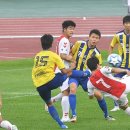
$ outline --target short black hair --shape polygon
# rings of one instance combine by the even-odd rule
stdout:
[[[89,35],[90,37],[92,33],[93,35],[93,33],[98,35],[100,39],[101,37],[101,33],[98,29],[94,29],[90,31]]]
[[[88,68],[92,71],[97,69],[97,65],[99,64],[99,61],[97,57],[92,57],[87,60],[87,64]]]
[[[76,23],[74,21],[70,20],[67,20],[63,22],[62,25],[62,29],[67,28],[70,26],[75,27],[76,27]]]
[[[123,24],[127,22],[130,22],[130,15],[126,15],[128,16],[123,17]]]
[[[46,50],[52,47],[53,40],[53,36],[50,34],[44,34],[41,38],[41,45],[44,51],[45,50]]]

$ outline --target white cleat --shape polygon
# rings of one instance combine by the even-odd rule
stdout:
[[[16,125],[12,125],[11,130],[18,130],[18,129]]]
[[[109,121],[115,121],[116,119],[111,116],[107,116],[105,119]]]
[[[61,121],[64,122],[70,122],[70,118],[68,117],[62,117]]]
[[[114,112],[120,110],[119,106],[115,106],[114,108],[109,111]]]

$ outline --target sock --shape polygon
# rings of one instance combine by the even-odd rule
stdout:
[[[119,106],[117,102],[117,101],[114,100],[114,106],[118,106],[117,107]]]
[[[73,70],[71,76],[71,77],[76,78],[80,77],[78,78],[83,77],[89,77],[90,75],[90,71],[86,70],[85,72],[83,71],[77,70]]]
[[[130,116],[130,107],[127,107],[125,111],[126,114]]]
[[[60,93],[55,96],[51,98],[52,102],[56,102],[62,99],[62,93]]]
[[[63,96],[62,99],[61,103],[63,115],[63,117],[69,117],[69,107],[70,109],[69,101],[69,97],[67,96]]]
[[[104,113],[104,115],[105,119],[108,115],[107,105],[105,99],[104,98],[100,100],[97,100],[100,107]]]
[[[8,130],[9,129],[11,129],[12,125],[9,121],[5,120],[4,120],[0,123],[0,127],[4,128]]]
[[[50,106],[49,105],[48,110],[53,119],[57,121],[56,122],[61,126],[62,125],[64,125],[63,122],[62,123],[59,117],[58,113],[54,106]]]
[[[74,94],[70,94],[69,97],[69,102],[72,113],[72,115],[76,115],[76,95]]]

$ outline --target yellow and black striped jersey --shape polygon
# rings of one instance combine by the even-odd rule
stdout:
[[[87,60],[93,56],[97,57],[99,59],[99,63],[102,64],[102,59],[101,55],[99,51],[96,47],[92,48],[88,47],[88,41],[77,41],[72,48],[72,52],[73,56],[76,61],[76,69],[79,70],[86,70],[87,66],[86,64]]]
[[[118,52],[119,54],[122,58],[122,62],[121,67],[126,68],[130,68],[130,35],[126,34],[124,31],[124,30],[121,31],[115,34],[111,42],[110,46],[113,47],[117,44],[118,44]]]
[[[32,78],[35,86],[38,87],[47,83],[52,80],[55,76],[55,70],[56,66],[60,69],[61,69],[65,68],[64,64],[61,58],[55,53],[51,51],[42,51],[38,53],[37,53],[34,59],[34,65],[32,71]]]

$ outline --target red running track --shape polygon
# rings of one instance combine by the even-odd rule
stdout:
[[[18,18],[10,19],[8,18],[0,19],[0,36],[38,36],[42,35],[46,33],[50,33],[53,35],[60,35],[62,31],[62,29],[61,25],[64,20],[70,19],[75,21],[77,26],[76,25],[75,34],[78,35],[88,35],[90,30],[96,28],[100,30],[102,34],[113,34],[119,31],[123,28],[122,23],[122,17],[97,17],[99,18],[93,17],[89,17],[84,20],[81,16],[81,18]],[[40,42],[39,38],[1,38],[0,41],[0,60],[8,60],[24,58],[29,58],[34,56],[36,52],[37,52],[41,49],[40,44]],[[109,43],[111,39],[111,37],[103,37],[98,45],[99,50],[108,50]],[[76,40],[82,39],[86,39],[87,38],[83,38],[79,37],[80,38],[72,38],[72,43]]]

